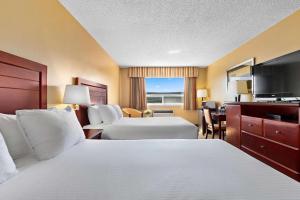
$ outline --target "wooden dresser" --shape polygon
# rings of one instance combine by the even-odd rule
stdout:
[[[267,164],[287,175],[299,181],[300,181],[300,135],[299,128],[300,120],[299,113],[300,115],[299,103],[292,104],[288,103],[229,103],[226,107],[227,126],[226,137],[226,141]]]

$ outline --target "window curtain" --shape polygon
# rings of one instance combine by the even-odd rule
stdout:
[[[128,72],[128,76],[131,77],[147,77],[154,78],[154,77],[158,78],[162,78],[181,77],[198,77],[199,75],[199,68],[195,67],[130,67]]]
[[[196,97],[196,82],[197,78],[195,77],[187,77],[189,78],[185,78],[184,95],[184,109],[187,110],[196,110],[197,106]]]
[[[145,85],[145,81],[143,77],[130,77],[130,100],[129,105],[132,109],[133,108],[140,110],[145,110],[146,108],[146,98]]]
[[[185,77],[184,101],[184,109],[189,110],[194,110],[197,108],[196,95],[196,80],[198,76],[199,78],[200,71],[198,67],[130,67],[128,71],[128,76],[130,79],[130,107],[142,110],[146,108],[146,99],[145,84],[144,79],[145,77],[158,78]]]

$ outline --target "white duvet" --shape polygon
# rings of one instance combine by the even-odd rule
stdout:
[[[299,200],[300,194],[300,184],[288,177],[244,153],[238,149],[220,140],[119,140],[115,141],[105,140],[86,140],[53,159],[46,161],[36,162],[31,166],[23,166],[27,164],[22,160],[22,166],[18,175],[0,186],[0,200],[7,200],[184,200],[208,200],[212,199],[233,200]]]
[[[193,124],[180,117],[159,117],[137,118],[129,118],[125,117],[116,121],[109,125],[106,125],[102,134],[102,138],[105,139],[127,140],[134,139],[197,139],[198,135],[198,128]]]

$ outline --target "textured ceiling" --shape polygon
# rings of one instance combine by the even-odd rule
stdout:
[[[300,8],[300,0],[59,0],[65,7],[102,46],[114,59],[121,66],[206,66],[210,64],[233,50]]]

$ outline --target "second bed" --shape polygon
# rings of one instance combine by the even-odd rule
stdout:
[[[179,117],[162,117],[140,118],[130,118],[124,117],[120,119],[112,123],[113,124],[104,125],[103,128],[102,138],[105,139],[127,140],[138,139],[198,139],[198,127],[184,119]]]

